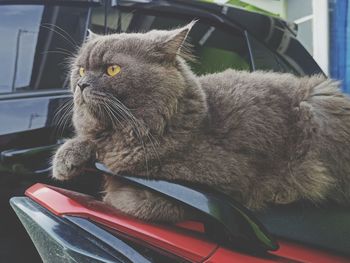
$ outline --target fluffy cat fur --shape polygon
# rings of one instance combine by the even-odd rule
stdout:
[[[96,159],[108,166],[113,172],[159,179],[185,181],[209,186],[224,192],[252,209],[260,209],[270,204],[285,204],[304,199],[317,203],[327,200],[334,200],[345,205],[350,198],[350,99],[339,91],[338,83],[319,75],[310,77],[298,77],[293,75],[269,72],[246,72],[229,69],[223,72],[200,76],[194,75],[185,61],[190,55],[184,47],[187,34],[191,28],[193,24],[166,32],[154,30],[146,33],[116,34],[101,36],[92,34],[82,46],[72,65],[71,74],[71,85],[74,96],[73,122],[77,135],[59,148],[53,159],[53,177],[59,180],[66,180],[81,173],[84,167]],[[184,208],[150,192],[123,184],[115,178],[106,176],[104,200],[124,213],[146,220],[175,222],[192,215]],[[113,77],[105,75],[106,67],[115,63],[121,67],[120,73]],[[85,67],[86,76],[79,77],[79,67]]]

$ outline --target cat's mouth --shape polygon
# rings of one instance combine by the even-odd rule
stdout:
[[[79,89],[78,88],[77,95],[77,101],[80,105],[87,104],[94,104],[95,102],[94,95],[92,94],[90,90],[92,88],[86,88],[82,91]]]
[[[77,85],[74,91],[73,98],[74,96],[74,104],[77,105],[81,105],[86,103],[86,101],[79,87]]]
[[[108,112],[130,111],[129,110],[125,103],[127,100],[127,96],[123,95],[119,95],[117,96],[114,94],[106,92],[102,92],[97,90],[89,89],[83,90],[84,91],[79,94],[79,104],[81,105],[85,105],[88,109],[93,111],[94,112],[98,110],[102,110]]]
[[[88,91],[86,90],[85,90],[81,92],[81,99],[83,104],[86,104],[88,102],[89,98],[88,94],[87,96]]]

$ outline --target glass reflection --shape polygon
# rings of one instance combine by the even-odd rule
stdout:
[[[0,6],[0,33],[2,40],[0,46],[0,56],[2,59],[2,63],[0,63],[0,93],[6,92],[15,91],[17,87],[24,87],[29,85],[33,66],[36,43],[37,43],[39,27],[43,12],[43,6]]]

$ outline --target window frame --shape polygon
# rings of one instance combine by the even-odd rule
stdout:
[[[259,70],[258,68],[257,70],[255,63],[254,52],[252,48],[251,49],[252,43],[252,41],[255,41],[265,48],[273,54],[274,54],[275,58],[274,58],[281,69],[284,67],[282,66],[281,66],[278,60],[278,59],[282,61],[288,68],[292,70],[292,71],[285,72],[283,71],[273,71],[275,72],[284,73],[288,73],[293,74],[297,76],[304,76],[307,74],[303,74],[301,73],[287,61],[275,50],[270,47],[263,42],[256,38],[246,30],[245,29],[247,41],[249,44],[250,49],[251,53],[251,59],[253,66],[254,64],[254,69],[253,71]]]

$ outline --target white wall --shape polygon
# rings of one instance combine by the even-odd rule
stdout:
[[[313,24],[312,20],[313,14],[312,4],[312,0],[286,0],[286,11],[287,9],[286,15],[284,18],[289,21],[294,22],[298,25],[298,35],[297,37],[300,41],[306,48],[310,54],[313,54],[313,39],[312,28]]]
[[[328,0],[313,0],[313,56],[324,72],[328,75],[329,73],[329,23]]]

